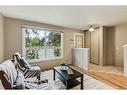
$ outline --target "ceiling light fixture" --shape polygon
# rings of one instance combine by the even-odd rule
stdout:
[[[94,27],[92,26],[90,26],[89,30],[90,32],[94,31]]]

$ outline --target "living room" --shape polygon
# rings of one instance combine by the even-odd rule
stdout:
[[[49,88],[47,89],[68,89],[64,82],[62,83],[60,78],[53,80],[55,72],[60,72],[55,67],[64,64],[75,70],[78,72],[80,69],[80,73],[78,73],[81,76],[80,85],[70,89],[112,89],[123,89],[127,88],[127,82],[115,85],[107,79],[108,80],[108,84],[103,79],[96,75],[96,77],[93,73],[89,73],[90,69],[89,70],[90,63],[100,64],[96,66],[107,66],[112,66],[122,68],[120,74],[121,81],[127,80],[124,76],[124,51],[123,47],[127,42],[126,33],[127,27],[126,21],[127,11],[126,13],[127,6],[107,6],[103,7],[89,6],[84,6],[80,7],[76,6],[71,7],[69,6],[66,7],[62,6],[53,7],[51,6],[20,6],[22,7],[14,6],[0,6],[0,61],[1,63],[7,60],[12,60],[15,53],[19,52],[25,59],[31,65],[38,65],[41,71],[41,75],[40,84],[47,83]],[[74,55],[72,51],[74,47],[80,50],[87,47],[88,51],[87,57],[80,58],[80,60],[86,59],[88,62],[83,64],[87,64],[86,70],[80,66],[74,67],[74,60],[73,62]],[[114,75],[107,74],[107,71],[105,71],[102,74],[106,73],[106,77],[110,75],[112,78],[113,81]],[[31,78],[28,80],[37,81],[37,78]],[[90,32],[89,29],[93,28],[94,30]],[[95,33],[95,31],[99,31],[94,34],[92,38],[92,33]],[[94,45],[91,43],[93,37]],[[109,70],[113,72],[111,67]],[[113,12],[115,10],[120,12]],[[93,58],[94,62],[90,60]],[[105,17],[104,19],[104,15],[108,15]],[[94,52],[91,53],[92,49]],[[115,76],[118,74],[117,71]],[[91,57],[92,53],[94,55]],[[97,40],[97,42],[94,41]],[[83,80],[83,86],[82,84]],[[114,69],[117,70],[119,69]]]

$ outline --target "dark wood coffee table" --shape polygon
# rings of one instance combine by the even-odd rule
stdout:
[[[75,69],[71,67],[67,66],[73,71],[73,75],[69,75],[67,71],[65,70],[60,70],[60,68],[58,67],[54,67],[53,70],[54,76],[53,74],[53,78],[55,81],[55,77],[57,76],[59,80],[60,79],[62,83],[66,86],[66,89],[69,89],[78,85],[81,84],[81,89],[83,89],[83,74]],[[80,81],[76,79],[79,78],[80,78]]]

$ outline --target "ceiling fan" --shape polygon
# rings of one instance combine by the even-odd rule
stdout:
[[[88,25],[88,29],[84,31],[88,31],[93,32],[94,30],[99,28],[99,26],[97,25]]]

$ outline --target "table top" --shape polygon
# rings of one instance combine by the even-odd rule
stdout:
[[[72,79],[74,79],[82,76],[83,74],[79,71],[69,66],[68,65],[69,69],[71,69],[73,73],[74,74],[70,75],[68,74],[67,70],[60,70],[59,66],[55,67],[54,66],[54,70],[58,71],[56,72],[58,73],[64,78],[67,80]]]

